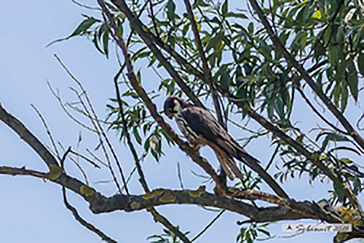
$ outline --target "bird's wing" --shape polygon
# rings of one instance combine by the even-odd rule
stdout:
[[[192,130],[200,136],[208,141],[213,143],[221,149],[230,156],[235,157],[238,155],[238,150],[239,146],[231,137],[227,132],[218,122],[207,110],[195,106],[191,106],[183,109],[181,112],[184,118]]]
[[[243,162],[256,172],[257,172],[262,179],[266,181],[269,186],[281,197],[288,198],[288,196],[275,180],[260,166],[259,161],[250,155],[243,149],[239,145],[216,120],[208,111],[198,107],[192,106],[183,109],[182,114],[184,118],[192,130],[200,136],[210,142],[214,144],[224,151],[229,158],[227,161],[229,164],[223,164],[229,167],[227,173],[233,172],[238,178],[241,174],[240,171],[229,170],[237,168],[235,164],[231,165],[232,159],[230,158],[234,157]]]

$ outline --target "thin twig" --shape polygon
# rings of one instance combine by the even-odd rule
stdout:
[[[96,168],[100,169],[101,167],[93,161],[85,156],[73,150],[72,150],[69,152],[81,158],[92,165]]]
[[[90,118],[90,120],[93,125],[97,135],[99,139],[99,142],[106,160],[107,161],[109,170],[113,178],[115,184],[120,194],[121,193],[122,193],[120,184],[119,183],[117,179],[114,171],[112,167],[110,158],[106,148],[104,144],[102,133],[96,123],[87,109],[86,105],[83,101],[81,96],[82,95],[78,93],[78,91],[72,88],[70,89],[75,92],[79,99],[79,101],[83,107],[85,109],[84,110]],[[85,94],[85,92],[82,93]]]
[[[37,108],[32,104],[31,103],[31,107],[35,110],[42,122],[44,127],[45,128],[52,145],[56,155],[58,159],[60,159],[60,155],[57,148],[55,141],[53,138],[53,137],[49,129],[45,120]]]
[[[117,241],[113,240],[99,229],[81,217],[76,208],[69,204],[66,194],[66,190],[64,186],[62,186],[62,192],[64,200],[64,203],[67,209],[71,211],[75,219],[83,226],[87,229],[93,232],[98,235],[101,239],[109,243],[117,243]]]
[[[192,7],[189,1],[190,0],[184,0],[184,1],[191,24],[191,27],[194,34],[195,40],[196,45],[200,56],[202,60],[203,67],[204,73],[206,76],[206,80],[207,80],[210,87],[211,92],[213,101],[218,119],[219,123],[224,127],[226,128],[226,124],[224,122],[218,95],[216,88],[213,81],[211,71],[209,67],[204,48],[203,48],[200,36],[195,19],[192,9]]]
[[[83,175],[86,185],[90,185],[89,184],[88,178],[86,173],[79,163],[79,162],[75,160],[75,159],[70,156],[69,155],[69,159],[74,163],[81,173]],[[63,165],[63,164],[66,157],[68,153],[72,153],[71,145],[67,150],[63,156],[63,157],[60,163],[61,163],[61,168],[65,167]],[[59,146],[64,150],[64,147],[59,142]],[[77,157],[78,159],[78,156]]]
[[[67,115],[70,118],[75,122],[86,129],[94,133],[98,132],[97,131],[90,127],[84,124],[77,119],[69,113],[62,101],[61,96],[60,98],[59,94],[56,94],[51,85],[47,80],[47,84],[50,90],[53,95],[57,100],[59,103],[61,107]]]
[[[349,135],[348,133],[340,129],[325,118],[314,106],[304,93],[302,89],[299,87],[297,87],[297,91],[301,94],[302,97],[305,101],[307,103],[317,116],[318,116],[327,124],[335,130],[345,135]]]
[[[336,117],[341,124],[354,140],[364,149],[364,140],[352,126],[346,118],[325,94],[317,83],[313,80],[309,74],[301,64],[297,62],[297,61],[282,43],[278,37],[274,32],[266,17],[264,12],[256,0],[248,0],[257,14],[261,22],[265,28],[276,49],[281,53],[282,53],[288,63],[291,67],[295,68],[301,77],[310,87],[317,95],[334,116]]]
[[[99,158],[87,148],[86,147],[86,152],[87,152],[97,161],[104,166],[108,168],[109,166],[108,164],[103,161]]]
[[[177,172],[178,178],[180,185],[181,189],[184,189],[184,187],[181,173],[180,164],[177,160]]]
[[[118,9],[124,13],[129,20],[131,24],[132,29],[133,29],[138,33],[145,43],[157,58],[166,70],[180,87],[183,92],[197,105],[201,107],[204,107],[203,103],[199,99],[194,93],[189,86],[187,86],[183,79],[180,76],[172,65],[168,61],[164,56],[160,50],[160,49],[156,47],[153,41],[155,39],[153,34],[146,28],[143,28],[144,25],[139,20],[132,12],[129,8],[124,0],[111,0],[116,5]],[[161,44],[164,45],[163,41]]]
[[[208,225],[206,225],[204,229],[191,240],[191,242],[193,242],[206,232],[216,221],[216,220],[222,216],[222,214],[227,210],[223,209],[225,210],[221,210],[213,219]]]
[[[93,124],[94,128],[99,131],[102,136],[100,136],[100,142],[102,147],[103,147],[103,143],[101,137],[103,137],[108,147],[119,170],[120,175],[124,185],[127,183],[126,182],[122,168],[118,158],[112,145],[98,120],[97,115],[94,109],[85,89],[84,89],[82,84],[77,79],[68,69],[63,63],[57,55],[54,55],[57,60],[64,69],[68,74],[76,83],[78,85],[82,92],[83,93],[79,94],[75,91],[79,98],[79,100],[83,106],[86,112],[90,113],[88,111],[88,110],[82,100],[81,96],[82,94],[85,98],[89,108],[90,108],[91,112],[88,116],[93,117],[96,119],[90,119],[90,120]],[[113,175],[116,184],[121,194],[121,189],[119,184],[116,179],[115,175]],[[125,190],[128,195],[130,194],[127,187],[125,185]],[[111,163],[109,168],[111,173],[114,174],[113,170],[112,172]],[[104,152],[105,156],[107,156],[106,148],[105,147]],[[92,112],[92,116],[91,115]]]
[[[124,134],[125,134],[129,148],[132,154],[138,173],[140,177],[140,182],[145,192],[149,192],[150,191],[147,184],[144,173],[140,164],[140,162],[135,148],[133,144],[131,139],[130,134],[128,131],[127,121],[125,115],[123,107],[123,102],[122,102],[120,93],[117,81],[123,69],[121,68],[114,78],[114,85],[116,93],[116,97],[119,108],[120,115],[122,120]]]

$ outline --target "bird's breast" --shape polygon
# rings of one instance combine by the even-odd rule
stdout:
[[[201,141],[201,137],[195,132],[192,129],[184,118],[182,114],[178,114],[176,117],[176,121],[179,128],[188,141],[193,144],[201,144],[200,139]]]

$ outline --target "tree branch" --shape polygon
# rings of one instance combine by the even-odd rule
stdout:
[[[219,122],[222,126],[226,128],[226,124],[224,122],[220,104],[218,94],[216,90],[212,76],[205,53],[201,40],[197,26],[192,8],[190,3],[189,0],[184,0],[184,1],[191,24],[191,27],[194,34],[195,40],[196,45],[199,53],[202,60],[203,68],[206,79],[210,87],[211,92],[214,105],[217,117]]]
[[[278,37],[274,32],[265,15],[262,9],[259,5],[256,0],[249,0],[250,3],[261,21],[274,45],[278,52],[283,54],[288,63],[298,71],[302,79],[306,81],[311,88],[328,108],[355,141],[364,149],[364,140],[357,132],[339,110],[323,92],[322,90],[311,77],[301,64],[292,56],[281,42]]]
[[[317,154],[312,153],[303,146],[293,139],[287,135],[281,130],[251,108],[247,103],[242,101],[231,94],[225,90],[218,86],[220,92],[226,96],[229,100],[242,109],[245,114],[257,121],[260,125],[280,138],[285,142],[291,146],[304,156],[314,164],[325,174],[332,180],[335,185],[339,186],[350,201],[360,212],[362,211],[361,206],[358,200],[354,194],[350,189],[347,184],[343,182],[339,176],[322,162]]]
[[[241,199],[256,200],[260,200],[278,205],[280,206],[262,207],[256,207],[237,199],[219,196],[205,191],[205,187],[202,186],[196,190],[181,190],[157,189],[142,195],[131,195],[117,194],[108,198],[99,193],[75,179],[62,173],[59,178],[51,182],[53,182],[70,189],[82,196],[89,202],[91,211],[96,214],[112,212],[118,210],[129,212],[137,211],[157,206],[177,204],[202,205],[227,210],[248,217],[250,222],[274,222],[286,220],[295,220],[306,219],[323,220],[329,223],[342,223],[347,222],[353,224],[355,220],[355,226],[353,232],[349,233],[347,237],[356,238],[364,238],[363,228],[364,223],[361,219],[354,219],[352,214],[358,214],[357,211],[351,211],[343,207],[331,207],[327,205],[319,205],[313,202],[306,201],[298,202],[292,199],[286,199],[277,197],[273,195],[253,190],[240,190],[236,188],[228,188],[228,194]],[[0,166],[0,174],[15,175],[28,175],[40,178],[44,178],[46,173],[14,167]],[[81,185],[87,187],[80,190],[75,190],[75,185]],[[163,217],[158,220],[165,220]]]
[[[138,33],[150,48],[155,48],[154,44],[149,45],[147,42],[151,42],[151,38],[156,41],[161,41],[157,39],[159,38],[153,37],[151,33],[146,31],[147,29],[131,12],[129,20],[137,33]],[[264,180],[266,180],[267,184],[279,195],[283,197],[289,197],[280,186],[272,179],[267,176],[263,175]],[[218,177],[214,178],[216,173],[212,170],[206,167],[206,163],[199,163],[200,167],[205,166],[204,170],[212,177],[219,187]],[[128,16],[125,12],[127,8],[126,3],[122,0],[115,0],[114,3],[118,8]],[[139,95],[143,100],[147,104],[146,102],[152,103],[151,102],[144,91],[140,90],[140,93],[136,90]],[[153,117],[166,132],[169,133],[164,129],[168,129],[171,127],[163,127],[164,120],[161,124],[157,119],[163,119],[157,113],[154,117],[152,113]],[[175,52],[171,52],[181,63],[186,61]],[[254,164],[258,161],[251,156],[247,156],[247,160],[251,162],[250,164]],[[266,174],[263,168],[258,168],[257,171],[255,166],[255,170],[260,176],[262,173]],[[122,48],[123,42],[122,40],[116,40],[122,37],[116,37],[115,40],[118,45]],[[184,152],[188,148],[182,149],[181,144],[177,142],[177,143]],[[170,51],[172,49],[165,44],[163,45]],[[159,56],[156,56],[164,66],[164,61],[159,59]],[[208,84],[209,80],[206,81],[206,76],[202,79]],[[136,86],[138,89],[142,88],[139,84]],[[117,33],[117,28],[114,28],[114,32]],[[200,75],[205,76],[196,70],[195,70]],[[111,21],[112,17],[109,17],[109,21]],[[177,138],[171,136],[174,140]],[[145,100],[141,97],[145,96]],[[136,89],[133,84],[131,85]],[[168,62],[166,64],[170,65]],[[151,107],[151,109],[156,109]],[[131,76],[128,77],[131,78]]]
[[[209,206],[226,210],[244,215],[257,222],[267,222],[269,221],[302,219],[306,218],[319,219],[313,215],[298,213],[283,207],[277,207],[257,208],[251,205],[236,199],[218,196],[214,194],[206,192],[204,185],[196,190],[179,190],[157,189],[142,195],[133,195],[117,194],[108,198],[98,193],[96,198],[95,195],[92,201],[91,198],[85,198],[90,204],[91,211],[97,214],[110,212],[118,210],[129,212],[147,209],[150,207],[173,204],[189,204]],[[24,167],[20,168],[4,166],[0,166],[0,174],[15,175],[28,175],[40,178],[44,178],[46,173],[25,169]],[[260,192],[250,190],[245,192],[233,192],[241,198],[259,199],[258,197],[267,202],[266,198],[258,196]],[[65,179],[52,181],[58,184],[72,190],[70,183],[63,183],[66,181],[78,181],[68,175],[62,174]],[[297,202],[297,205],[310,203],[305,202],[303,203]],[[82,196],[79,192],[75,192]],[[83,182],[78,183],[82,185]]]
[[[129,133],[127,129],[127,121],[126,121],[122,102],[117,82],[117,80],[122,71],[122,68],[114,78],[114,82],[119,109],[121,116],[124,129],[127,140],[128,145],[133,156],[134,161],[140,178],[139,180],[143,188],[146,193],[150,192],[142,169],[140,163],[136,150],[131,140],[130,134]],[[154,207],[151,207],[147,209],[153,216],[155,221],[159,222],[185,242],[190,242],[188,238],[180,231],[170,223],[168,219],[159,213]]]
[[[149,97],[144,89],[138,82],[136,78],[127,48],[123,39],[118,33],[118,29],[113,20],[111,13],[106,9],[104,9],[105,13],[107,16],[108,20],[112,23],[110,32],[117,44],[121,49],[123,53],[128,72],[127,75],[129,79],[131,85],[139,96],[143,101],[148,109],[151,115],[158,124],[179,147],[183,151],[195,162],[208,173],[211,177],[216,183],[217,187],[221,186],[219,182],[219,178],[214,170],[205,158],[201,157],[196,149],[192,147],[186,142],[183,141],[164,120],[157,110],[156,106]],[[99,0],[99,3],[103,1]]]
[[[117,243],[117,241],[113,240],[99,229],[81,217],[76,208],[75,208],[68,202],[66,194],[66,190],[64,186],[63,185],[62,190],[64,201],[64,203],[67,209],[71,211],[75,219],[83,226],[89,230],[93,232],[98,235],[101,239],[109,243]]]
[[[2,107],[1,102],[0,105],[0,120],[2,121],[8,126],[16,133],[39,155],[49,168],[53,165],[55,166],[59,166],[58,162],[57,161],[54,157],[37,138],[23,125],[20,121],[10,114]]]
[[[155,46],[152,40],[153,35],[149,32],[147,28],[143,28],[143,26],[140,22],[138,18],[134,15],[127,5],[124,0],[112,0],[113,4],[122,12],[123,12],[128,19],[130,23],[132,29],[142,38],[144,42],[157,58],[161,63],[166,70],[176,82],[180,87],[185,94],[197,105],[201,107],[205,107],[202,103],[190,88],[186,84],[182,79],[177,72],[173,67],[163,55],[161,51]]]
[[[5,166],[0,166],[0,174],[13,175],[13,176],[20,175],[26,175],[35,177],[40,178],[45,178],[46,173],[41,172],[33,170],[26,169],[25,167],[21,167],[21,168]]]

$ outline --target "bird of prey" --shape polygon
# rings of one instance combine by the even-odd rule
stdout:
[[[211,115],[209,111],[194,105],[176,96],[169,96],[164,103],[164,111],[168,118],[175,119],[179,128],[190,144],[198,149],[200,146],[207,145],[213,149],[220,163],[222,168],[228,177],[233,180],[235,175],[239,179],[244,180],[243,176],[233,159],[233,157],[243,162],[256,172],[257,172],[262,179],[266,181],[269,186],[280,196],[287,197],[287,195],[270,175],[259,165],[259,161],[247,153],[228,133],[222,125]]]

